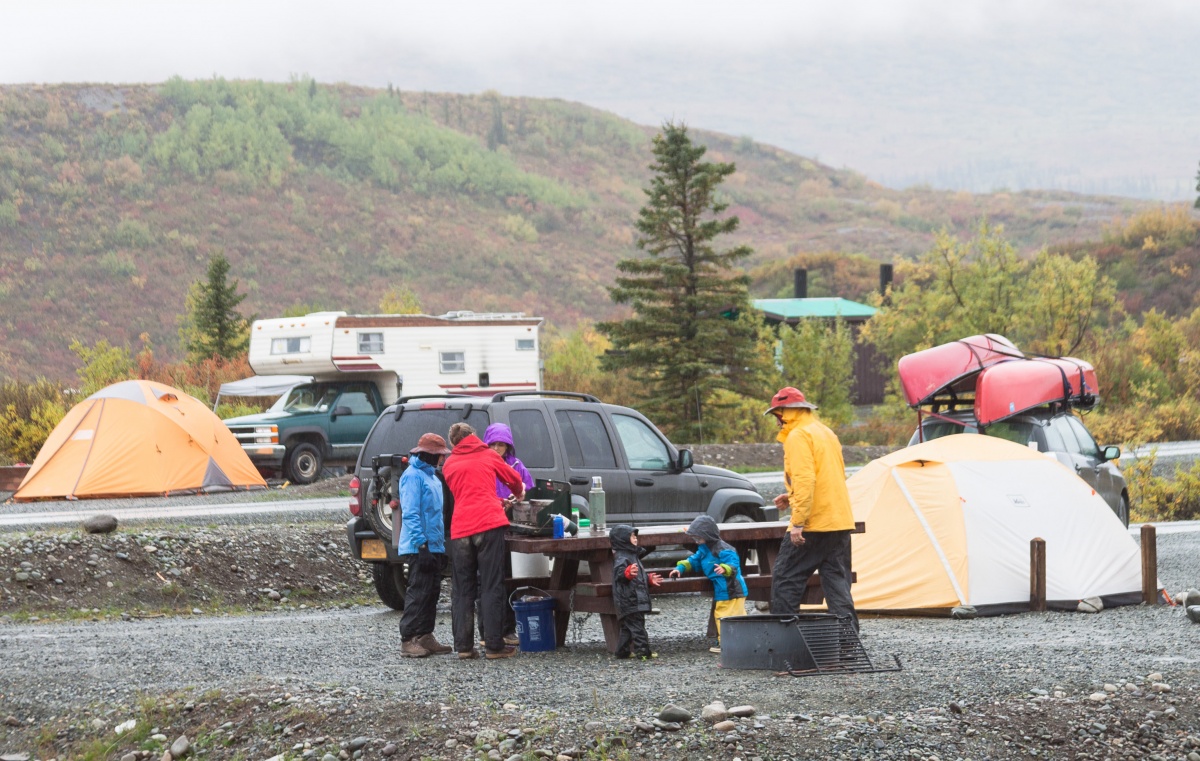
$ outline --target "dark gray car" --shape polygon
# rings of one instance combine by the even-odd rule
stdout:
[[[1129,502],[1126,481],[1116,463],[1122,453],[1118,446],[1099,446],[1082,422],[1070,410],[1039,408],[992,424],[981,430],[977,425],[971,409],[948,412],[942,415],[958,422],[936,418],[925,418],[922,427],[925,441],[957,433],[980,433],[1001,438],[1051,454],[1086,481],[1109,505],[1127,527],[1129,523]],[[920,443],[919,432],[914,432],[908,446]]]
[[[353,557],[371,562],[381,599],[396,608],[392,587],[404,583],[391,542],[393,513],[399,506],[369,493],[379,455],[406,455],[423,433],[433,432],[446,437],[451,424],[465,420],[482,436],[489,423],[500,422],[511,426],[517,454],[535,479],[547,479],[570,484],[572,505],[588,516],[587,497],[593,476],[601,476],[606,498],[608,524],[686,524],[703,512],[720,522],[777,521],[778,512],[745,477],[726,469],[694,464],[690,450],[676,448],[647,418],[631,408],[607,404],[590,395],[562,392],[508,392],[484,399],[472,397],[431,397],[404,399],[384,411],[367,437],[354,472],[358,481],[351,486],[356,493],[348,533]],[[383,543],[383,557],[374,541],[364,553],[363,542],[373,540]]]

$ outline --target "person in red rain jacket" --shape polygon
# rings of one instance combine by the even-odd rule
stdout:
[[[521,476],[475,435],[475,430],[466,423],[457,423],[450,427],[449,435],[452,451],[443,467],[443,473],[454,500],[450,531],[450,552],[452,568],[452,624],[454,645],[460,659],[477,658],[474,642],[476,597],[480,602],[480,610],[485,636],[485,654],[488,659],[506,658],[515,654],[515,648],[506,646],[503,639],[503,627],[505,599],[504,580],[505,535],[509,522],[496,488],[497,479],[509,488],[518,500],[523,499],[525,490]]]

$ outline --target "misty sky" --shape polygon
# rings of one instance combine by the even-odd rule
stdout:
[[[628,2],[307,2],[105,0],[86,2],[6,2],[0,27],[0,83],[154,83],[174,75],[281,80],[308,74],[320,81],[419,90],[553,97],[582,102],[649,125],[669,119],[771,143],[897,187],[920,183],[982,191],[1043,187],[1178,200],[1193,198],[1200,144],[1200,3],[875,1],[802,3]]]

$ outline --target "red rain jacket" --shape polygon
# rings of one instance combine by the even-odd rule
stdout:
[[[461,440],[453,449],[443,467],[443,473],[454,499],[454,506],[450,529],[452,540],[470,536],[499,527],[508,526],[509,522],[496,491],[497,478],[517,495],[525,489],[521,476],[476,436],[472,435]]]

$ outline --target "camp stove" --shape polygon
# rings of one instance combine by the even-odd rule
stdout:
[[[797,677],[822,674],[875,673],[901,670],[900,660],[894,656],[895,667],[880,667],[875,665],[866,652],[852,624],[831,614],[802,613],[793,615],[758,615],[725,617],[721,622],[721,653],[720,664],[722,668],[768,670]]]
[[[571,488],[569,483],[537,478],[534,488],[527,492],[527,500],[513,503],[505,508],[509,518],[510,531],[516,534],[538,536],[552,536],[554,532],[554,515],[560,515],[569,518],[571,510]],[[571,529],[574,534],[573,523]]]
[[[553,530],[553,514],[550,509],[555,502],[551,499],[530,499],[525,501],[515,502],[511,507],[510,526],[520,533],[543,535],[550,535]]]

